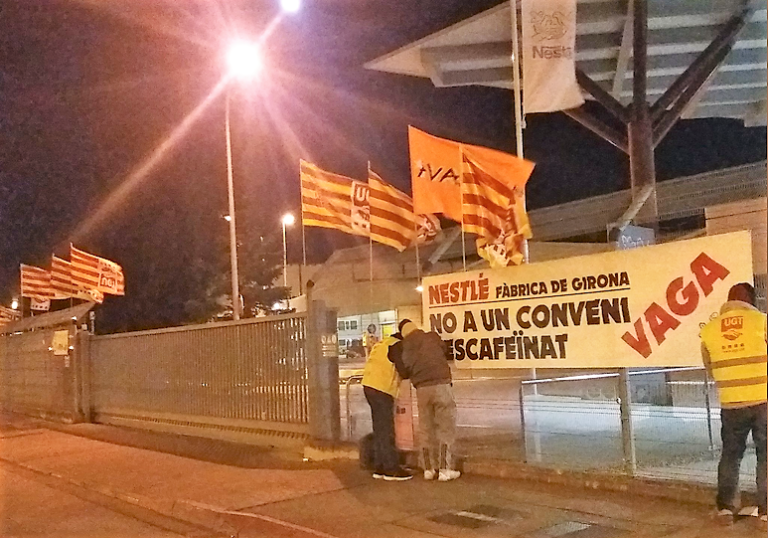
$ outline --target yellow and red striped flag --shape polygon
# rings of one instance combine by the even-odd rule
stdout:
[[[370,228],[369,189],[365,183],[325,171],[313,164],[302,160],[300,166],[302,205],[302,217],[304,225],[336,229],[350,234],[368,237]]]
[[[478,254],[490,262],[492,267],[519,265],[523,260],[523,249],[524,241],[532,236],[524,202],[524,189],[525,181],[521,181],[519,176],[514,184],[508,184],[498,179],[466,153],[463,158],[464,169],[462,181],[463,231],[476,234]],[[531,162],[529,174],[533,167]]]
[[[92,290],[107,294],[120,295],[125,295],[125,285],[122,267],[116,263],[80,250],[70,244],[71,274],[71,281],[76,288],[90,292]]]
[[[51,287],[51,276],[49,272],[44,269],[38,267],[21,264],[21,296],[42,300],[48,300],[52,298],[53,294]]]
[[[72,283],[71,276],[71,268],[69,262],[53,255],[51,265],[51,284],[54,299],[65,299],[74,297],[76,293],[76,289]]]
[[[97,289],[81,289],[74,285],[72,281],[72,272],[71,263],[54,255],[52,256],[51,273],[51,280],[54,297],[54,299],[62,299],[73,298],[102,303],[104,299],[104,294]]]
[[[440,229],[439,221],[435,215],[416,215],[413,211],[413,198],[386,182],[373,171],[369,170],[369,196],[370,208],[371,238],[375,241],[391,246],[401,251],[416,243],[425,243],[435,237]]]

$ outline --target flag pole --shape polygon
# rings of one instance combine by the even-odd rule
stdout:
[[[369,306],[372,320],[373,316],[373,244],[370,224],[370,186],[369,188],[368,198],[369,214],[369,231],[368,229],[369,237]],[[367,175],[366,180],[369,186],[370,185],[371,167],[370,160],[367,163]]]
[[[516,152],[519,158],[524,158],[523,130],[524,119],[521,93],[519,35],[517,11],[517,0],[510,0],[512,33],[513,69],[514,106],[515,120]],[[523,263],[529,264],[529,247],[527,238],[524,238],[523,245]],[[537,372],[535,368],[530,370],[532,379],[537,379]],[[526,208],[526,202],[525,195],[523,195],[523,208],[524,212]],[[533,384],[534,394],[538,394],[537,385]]]
[[[519,158],[524,158],[523,130],[524,121],[521,91],[520,66],[519,35],[517,11],[517,0],[510,0],[512,35],[512,46],[513,54],[512,58],[513,70],[513,85],[515,124],[516,146],[516,153]],[[529,263],[529,252],[527,239],[524,239],[523,246],[524,263]],[[523,197],[523,206],[525,210],[525,197]]]
[[[466,272],[467,270],[466,253],[466,249],[464,229],[464,213],[463,194],[462,190],[463,184],[463,178],[465,170],[463,146],[460,143],[459,147],[461,159],[460,188],[461,216],[461,228],[462,250],[463,271]]]
[[[306,254],[306,244],[304,220],[303,193],[303,186],[301,182],[301,162],[300,165],[300,197],[301,219],[302,248],[302,262],[300,274],[300,295],[304,294],[304,287],[303,276],[306,272],[307,257]],[[307,304],[307,308],[311,307]]]

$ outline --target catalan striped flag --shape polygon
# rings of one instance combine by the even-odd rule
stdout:
[[[54,255],[52,256],[51,271],[51,280],[54,297],[54,299],[62,299],[73,298],[102,303],[104,299],[104,294],[96,288],[86,289],[77,288],[72,280],[72,272],[71,263]]]
[[[371,239],[393,247],[402,252],[415,241],[417,232],[417,218],[413,211],[413,202],[411,197],[384,181],[374,171],[370,170],[368,176],[371,229]]]
[[[21,312],[7,307],[0,306],[0,326],[16,321],[21,320]]]
[[[125,285],[122,267],[118,264],[109,260],[87,253],[70,245],[71,275],[72,284],[78,289],[89,291],[95,290],[104,294],[125,295]]]
[[[372,240],[394,247],[401,252],[416,243],[423,244],[434,238],[440,229],[439,221],[435,215],[414,215],[412,198],[398,189],[383,180],[378,174],[370,170],[368,183],[370,191],[369,197],[370,207],[371,235]]]
[[[304,225],[336,229],[350,234],[368,237],[370,228],[370,211],[368,203],[369,189],[365,183],[325,171],[313,164],[302,160],[300,166],[302,205],[302,219]]]
[[[53,255],[51,265],[51,285],[53,292],[53,299],[65,299],[74,297],[76,294],[76,289],[72,283],[70,262]]]
[[[49,300],[53,297],[53,292],[51,286],[51,276],[49,272],[44,269],[38,267],[21,264],[21,296],[36,299],[42,301]]]
[[[476,234],[478,254],[489,261],[492,267],[519,265],[523,260],[524,241],[532,236],[524,202],[524,187],[527,176],[522,180],[518,177],[514,183],[503,182],[490,173],[473,159],[470,154],[464,154],[463,161],[462,195],[463,211],[463,231]],[[533,167],[531,162],[528,177]]]

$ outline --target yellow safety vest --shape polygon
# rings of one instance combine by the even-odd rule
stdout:
[[[396,397],[398,392],[401,380],[397,372],[393,363],[389,360],[388,355],[389,347],[399,341],[395,338],[391,337],[387,337],[374,345],[370,353],[364,368],[362,384],[393,396]]]
[[[725,408],[743,407],[766,402],[768,387],[767,383],[766,316],[757,310],[733,309],[722,313],[703,328],[701,334],[702,340],[709,354],[711,371],[717,385],[721,406]]]

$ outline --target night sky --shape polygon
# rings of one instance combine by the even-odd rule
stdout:
[[[207,98],[223,77],[223,51],[233,37],[259,35],[278,14],[277,1],[211,0],[3,0],[0,8],[0,305],[18,293],[18,263],[48,266],[51,253],[67,256],[69,243],[124,265],[127,297],[108,298],[99,315],[104,331],[155,327],[184,321],[184,303],[199,290],[194,265],[226,252],[227,226],[223,93],[210,101],[189,128],[148,173],[137,179],[134,173],[191,111]],[[495,0],[305,0],[300,14],[284,17],[266,42],[267,68],[260,82],[230,86],[238,224],[260,221],[279,231],[279,217],[286,210],[299,211],[298,158],[304,158],[335,172],[364,179],[367,162],[384,178],[409,192],[406,126],[410,123],[434,134],[514,152],[511,92],[489,88],[435,89],[428,80],[363,70],[363,63],[499,3]],[[526,157],[538,163],[528,188],[528,208],[538,208],[629,187],[626,156],[561,114],[529,116],[525,133]],[[766,128],[747,129],[734,120],[681,121],[657,150],[657,174],[660,180],[766,159]],[[361,241],[335,231],[307,231],[310,261],[320,261],[334,249]],[[299,228],[289,238],[289,259],[301,260]]]

